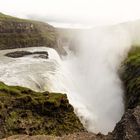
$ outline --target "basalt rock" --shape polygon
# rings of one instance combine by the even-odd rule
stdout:
[[[17,58],[22,57],[30,55],[38,55],[33,57],[38,58],[48,59],[48,52],[44,51],[37,51],[33,52],[27,51],[14,51],[16,52],[11,52],[4,55],[8,57]]]

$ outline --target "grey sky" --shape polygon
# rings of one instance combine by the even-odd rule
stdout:
[[[40,19],[45,21],[54,22],[58,22],[66,24],[68,23],[71,24],[85,24],[89,25],[90,24],[94,26],[99,25],[109,24],[127,21],[131,20],[140,19],[140,7],[139,9],[140,4],[140,0],[0,0],[0,11],[9,14],[17,16],[26,18],[29,17]]]

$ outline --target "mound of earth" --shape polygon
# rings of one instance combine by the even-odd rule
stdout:
[[[16,86],[8,86],[1,82],[0,85],[0,138],[8,137],[9,136],[18,134],[37,135],[48,135],[59,136],[76,132],[86,131],[85,130],[83,126],[76,115],[75,115],[73,107],[69,104],[67,97],[65,94],[57,93],[53,93],[45,92],[41,93],[33,91],[27,88]]]

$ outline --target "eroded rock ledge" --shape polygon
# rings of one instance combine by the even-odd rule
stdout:
[[[9,49],[19,48],[34,47],[46,46],[47,47],[54,48],[60,54],[64,54],[66,53],[62,47],[60,43],[58,43],[58,36],[54,27],[46,23],[41,22],[37,21],[22,19],[14,17],[0,13],[0,50]]]
[[[125,61],[124,64],[124,70],[121,77],[124,83],[125,91],[125,104],[126,108],[124,109],[126,110],[121,120],[116,126],[112,134],[113,134],[114,139],[119,140],[139,140],[140,138],[140,47],[133,47],[131,51],[129,52],[128,57]]]
[[[27,88],[16,86],[8,86],[1,82],[0,85],[0,138],[8,137],[9,136],[18,134],[37,135],[48,135],[59,136],[76,132],[86,131],[81,123],[78,118],[74,113],[73,107],[69,104],[67,97],[65,94],[56,93],[42,92],[44,93],[35,92]]]

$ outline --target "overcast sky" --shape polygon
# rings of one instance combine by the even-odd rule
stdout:
[[[140,0],[0,0],[0,12],[13,15],[20,17],[27,18],[31,18],[38,19],[50,22],[54,24],[56,23],[67,24],[71,24],[82,25],[80,24],[98,26],[96,25],[112,24],[127,21],[138,19],[140,19]]]

